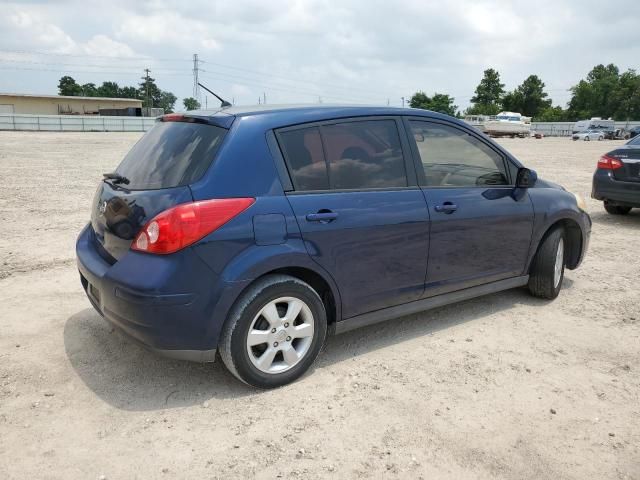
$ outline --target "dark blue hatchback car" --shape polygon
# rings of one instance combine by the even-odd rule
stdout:
[[[292,382],[311,366],[328,335],[392,318],[510,288],[526,286],[535,296],[551,299],[559,295],[565,268],[576,269],[584,257],[592,225],[580,198],[557,185],[541,180],[493,141],[466,124],[447,116],[422,110],[347,106],[307,106],[233,108],[166,115],[135,145],[114,173],[106,173],[94,197],[91,220],[77,239],[77,258],[83,287],[96,310],[129,337],[167,356],[198,361],[213,361],[218,350],[228,369],[243,382],[266,389]]]

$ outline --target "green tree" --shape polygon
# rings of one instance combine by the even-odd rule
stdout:
[[[490,68],[485,71],[482,79],[475,90],[475,94],[471,99],[472,106],[467,112],[471,114],[475,114],[496,115],[500,110],[502,97],[504,93],[504,84],[500,82],[500,74],[495,70]]]
[[[613,115],[616,120],[636,120],[640,118],[640,77],[635,70],[630,70],[620,74],[618,86],[611,98],[615,110]]]
[[[560,106],[556,106],[554,107],[549,107],[543,110],[537,114],[534,118],[535,121],[544,122],[558,122],[569,121],[574,120],[569,117],[569,112]]]
[[[572,97],[569,103],[569,110],[572,116],[576,118],[589,118],[596,116],[606,118],[611,117],[617,112],[618,108],[614,101],[617,98],[615,94],[618,89],[620,81],[619,68],[612,64],[605,66],[601,64],[594,67],[588,74],[586,79],[581,80],[578,84],[571,88]]]
[[[159,105],[162,92],[155,83],[155,79],[151,77],[142,77],[142,81],[139,85],[139,96],[143,101],[143,107],[154,107],[163,108]]]
[[[544,110],[550,108],[552,103],[544,89],[545,85],[537,75],[530,75],[515,90],[504,95],[502,99],[502,107],[504,110],[517,112],[530,117],[534,117]]]
[[[64,96],[78,96],[82,94],[82,88],[72,77],[68,76],[64,76],[59,79],[58,87],[59,95]]]
[[[192,110],[196,110],[200,108],[201,106],[200,104],[196,99],[192,97],[188,97],[183,99],[184,108],[188,111]]]
[[[121,90],[119,86],[116,82],[110,81],[105,81],[97,90],[97,96],[101,97],[114,98],[121,98]]]
[[[418,91],[410,98],[409,102],[409,106],[412,108],[429,109],[430,104],[431,100],[426,94],[426,93],[422,91]]]
[[[156,107],[163,108],[165,113],[172,113],[174,108],[175,102],[177,101],[177,97],[173,93],[165,91],[160,91],[160,95]]]
[[[86,83],[88,84],[84,84],[81,86],[82,94],[83,96],[90,97],[94,97],[98,96],[98,91],[96,85],[93,83]]]
[[[135,87],[129,86],[125,87],[120,88],[120,98],[140,98],[140,94],[139,90]]]
[[[427,109],[435,112],[439,112],[447,115],[454,116],[456,115],[457,105],[454,105],[454,98],[446,94],[434,93],[433,97],[428,97],[425,92],[419,91],[414,94],[409,101],[409,105],[413,108]]]
[[[446,94],[435,93],[431,100],[431,110],[452,116],[456,116],[456,112],[459,106],[453,104],[454,98]]]
[[[502,109],[505,111],[518,112],[524,114],[523,110],[524,108],[524,97],[518,89],[506,93],[503,97],[501,101],[502,105]]]

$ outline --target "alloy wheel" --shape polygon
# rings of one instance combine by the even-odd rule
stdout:
[[[281,297],[267,303],[254,318],[250,326],[246,341],[247,352],[253,365],[262,372],[272,374],[285,372],[299,363],[308,352],[312,344],[315,325],[315,321],[310,308],[303,300],[295,297]]]

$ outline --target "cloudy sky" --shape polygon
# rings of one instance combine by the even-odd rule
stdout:
[[[640,68],[640,0],[599,1],[543,0],[530,1],[482,0],[352,0],[220,0],[0,1],[0,92],[56,94],[58,78],[66,73],[82,83],[112,80],[122,85],[135,85],[147,66],[160,88],[174,92],[180,99],[193,95],[192,55],[198,52],[201,82],[238,104],[254,104],[265,93],[268,103],[315,102],[365,103],[398,105],[417,90],[452,94],[461,108],[466,107],[485,68],[495,67],[510,90],[531,73],[541,76],[555,104],[565,105],[569,97],[567,90],[598,63],[616,63],[621,69]]]

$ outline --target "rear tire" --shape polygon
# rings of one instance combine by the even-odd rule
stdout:
[[[590,139],[587,135],[584,139],[584,141],[590,141]]]
[[[260,279],[245,292],[236,303],[223,327],[219,343],[219,349],[222,360],[231,373],[246,384],[263,389],[275,388],[292,382],[304,374],[314,362],[325,340],[327,329],[326,313],[323,302],[315,290],[306,283],[294,277],[283,275],[269,275]]]
[[[628,214],[631,210],[631,207],[619,206],[614,205],[607,203],[609,202],[604,202],[604,207],[607,213],[614,215],[624,215]]]
[[[528,286],[530,293],[537,297],[547,299],[555,299],[558,295],[560,291],[564,277],[565,255],[565,249],[564,230],[561,228],[556,228],[549,233],[540,245],[531,265]]]

